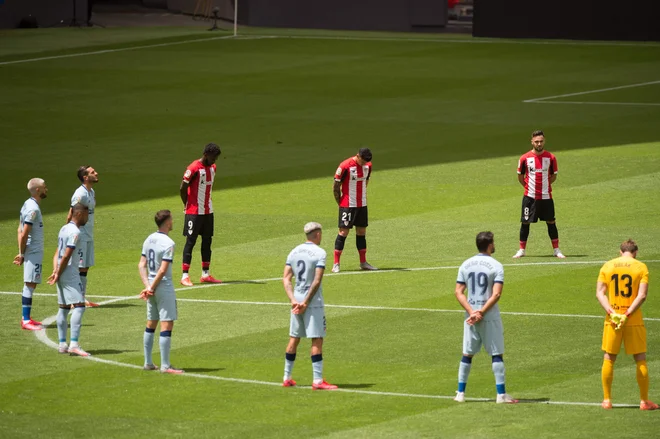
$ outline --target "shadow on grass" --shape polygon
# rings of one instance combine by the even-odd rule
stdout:
[[[519,399],[518,402],[522,404],[527,403],[548,403],[550,402],[550,398],[546,398],[537,398]]]
[[[184,368],[186,372],[195,373],[213,372],[226,370],[224,369],[226,368],[186,368],[188,367]]]
[[[57,323],[55,322],[52,323],[46,326],[43,327],[46,329],[57,329]],[[81,324],[82,327],[93,327],[96,325],[90,324]],[[67,327],[69,330],[71,327],[71,325],[69,323]]]
[[[135,350],[126,350],[106,349],[101,349],[97,350],[88,350],[89,355],[116,355],[120,354],[134,352],[138,352]]]
[[[531,258],[531,259],[538,258],[553,258],[557,259],[551,254],[547,254],[549,255],[526,255],[524,259]],[[577,258],[586,258],[590,256],[591,255],[583,254],[565,254],[565,255],[568,259]],[[560,261],[559,258],[558,261]]]
[[[114,303],[110,304],[103,304],[98,308],[104,308],[102,309],[111,308],[118,308],[116,309],[131,307],[139,306],[138,304],[120,303]]]
[[[267,283],[263,281],[253,280],[230,280],[228,281],[223,281],[222,284],[265,284]],[[212,284],[207,284],[210,285]]]

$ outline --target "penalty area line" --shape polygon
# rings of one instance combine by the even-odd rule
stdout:
[[[407,393],[339,388],[333,392],[342,393],[347,393],[371,396],[383,396],[425,399],[448,400],[452,400],[455,396]],[[188,377],[200,379],[206,379],[233,383],[258,385],[274,387],[281,387],[281,383],[277,382],[227,377],[223,377],[215,375],[207,375],[195,373],[184,373],[176,377]],[[98,363],[119,367],[134,369],[143,371],[143,367],[138,365],[100,358],[93,356],[81,357],[82,359]],[[585,402],[561,401],[528,401],[522,400],[523,403],[554,405],[589,406],[599,407],[601,403]],[[38,341],[53,349],[57,349],[59,345],[48,337],[45,329],[33,331]],[[57,315],[46,317],[42,322],[45,328],[57,320]],[[467,401],[475,401],[484,402],[493,401],[493,399],[485,398],[469,398],[468,396]],[[614,404],[615,407],[636,407],[636,405],[628,404]],[[312,388],[309,386],[297,386],[293,389],[308,390]],[[111,300],[99,303],[103,306],[118,300]],[[152,370],[144,373],[154,373]]]
[[[539,103],[543,101],[547,101],[553,99],[557,99],[566,97],[579,96],[617,90],[639,87],[657,84],[660,84],[660,80],[645,82],[605,88],[578,92],[563,94],[523,100],[522,103]],[[623,103],[620,105],[650,105],[643,103],[639,104]],[[554,102],[557,103],[570,103],[568,102]],[[609,103],[614,105],[619,103]],[[654,106],[659,104],[650,104]],[[577,102],[569,102],[574,104]]]

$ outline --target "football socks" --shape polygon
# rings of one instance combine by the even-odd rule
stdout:
[[[75,307],[71,314],[71,343],[77,343],[79,339],[80,332],[82,324],[82,316],[85,311],[85,307]]]
[[[500,394],[506,394],[505,385],[505,368],[502,357],[500,355],[496,355],[492,357],[492,370],[494,374],[495,378],[497,393]]]
[[[322,353],[317,355],[312,355],[311,357],[313,372],[313,379],[314,383],[319,383],[323,381],[323,362]]]
[[[160,331],[159,345],[161,353],[161,370],[170,368],[171,365],[170,360],[171,338],[171,331]]]
[[[153,364],[152,354],[153,346],[155,335],[155,329],[145,328],[143,339],[144,350],[145,362],[146,365],[150,365]]]
[[[284,380],[290,379],[292,375],[292,371],[294,366],[294,364],[296,357],[296,353],[285,353],[285,359],[284,376]]]
[[[57,324],[59,343],[66,343],[67,337],[67,330],[68,328],[67,319],[69,312],[69,308],[59,308],[57,316]]]
[[[31,315],[32,297],[35,289],[28,286],[24,284],[22,295],[22,319],[27,322],[31,319]]]
[[[643,401],[648,401],[649,397],[649,380],[648,369],[647,365],[646,360],[636,362],[636,376],[640,391],[640,399]]]
[[[611,400],[611,393],[613,378],[614,374],[613,361],[606,359],[604,359],[601,372],[602,384],[603,388],[604,400]]]
[[[471,368],[472,358],[467,356],[463,356],[459,364],[458,383],[458,392],[465,392],[466,387]]]
[[[80,272],[80,277],[82,288],[82,292],[83,296],[85,296],[87,291],[87,272]]]

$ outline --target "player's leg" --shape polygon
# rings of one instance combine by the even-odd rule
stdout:
[[[213,277],[209,272],[212,250],[212,242],[214,226],[214,219],[213,214],[200,216],[202,219],[201,233],[202,241],[201,247],[202,267],[202,277],[200,278],[200,282],[205,283],[221,283],[222,281]]]
[[[535,205],[534,201],[531,197],[523,196],[521,212],[521,223],[519,237],[519,249],[513,257],[514,258],[520,258],[525,256],[527,242],[530,230],[530,224],[535,216]]]
[[[503,359],[504,351],[504,345],[503,326],[501,320],[495,320],[493,321],[484,321],[479,328],[480,335],[483,341],[486,352],[491,356],[492,364],[492,370],[495,378],[496,390],[497,394],[496,403],[500,403],[513,404],[519,402],[506,392],[505,377],[505,367]]]
[[[80,255],[79,269],[79,273],[82,286],[83,297],[87,295],[87,288],[89,268],[94,265],[94,241],[88,239],[80,243],[79,257]],[[85,298],[85,303],[87,307],[99,307],[99,304],[89,301]]]
[[[73,355],[84,356],[89,356],[89,353],[86,352],[80,347],[79,340],[82,324],[82,318],[86,308],[84,301],[80,301],[79,303],[74,303],[70,321],[71,331],[69,353]]]
[[[311,354],[311,358],[313,374],[313,379],[312,388],[315,390],[332,390],[337,389],[337,386],[327,383],[323,377],[323,360],[322,351],[323,341],[326,334],[326,322],[324,308],[320,307],[308,308],[303,315],[303,322],[305,326],[305,332],[308,338],[312,338]]]
[[[563,259],[565,257],[559,248],[559,238],[558,231],[555,220],[555,215],[554,202],[551,198],[547,200],[537,200],[540,204],[539,213],[539,218],[546,221],[548,233],[553,249],[554,256]]]
[[[350,208],[344,208],[340,207],[338,215],[338,234],[335,241],[334,252],[334,260],[332,272],[336,273],[340,271],[340,260],[345,244],[345,242],[353,225],[354,216]]]
[[[172,333],[174,322],[177,318],[177,310],[175,293],[173,287],[165,288],[165,286],[159,286],[155,292],[154,296],[158,309],[158,313],[160,320],[161,330],[159,340],[159,345],[161,353],[161,362],[160,371],[164,373],[179,374],[184,372],[184,370],[173,367],[170,361],[171,341]]]
[[[366,233],[368,225],[368,210],[367,205],[363,207],[354,209],[355,213],[355,218],[354,223],[356,230],[356,246],[359,254],[360,264],[360,268],[363,270],[377,270],[377,268],[369,264],[366,260],[367,245],[366,240]]]
[[[464,322],[463,347],[463,355],[459,363],[458,380],[458,388],[454,400],[458,402],[465,402],[465,392],[471,368],[473,356],[479,352],[482,344],[481,339],[477,330],[476,325],[469,325]]]
[[[292,378],[292,373],[296,357],[297,352],[297,348],[300,342],[300,338],[291,335],[286,349],[285,356],[285,361],[283,381],[283,386],[288,387],[295,386],[296,382]],[[297,329],[299,326],[296,321],[295,325],[292,318],[291,327],[291,333],[298,333]],[[294,317],[293,313],[291,317]]]
[[[24,285],[22,293],[22,315],[21,328],[29,330],[35,330],[42,329],[41,322],[32,320],[31,315],[32,302],[34,292],[37,286],[41,281],[41,277],[43,253],[26,254],[23,265],[24,273]]]
[[[185,286],[191,286],[193,285],[189,277],[189,271],[192,259],[192,253],[199,234],[199,226],[198,215],[186,214],[183,232],[183,236],[186,237],[186,242],[184,246],[182,260],[182,278],[180,283]]]
[[[144,366],[144,370],[156,370],[159,368],[154,365],[152,355],[154,341],[155,335],[155,331],[158,325],[159,317],[157,305],[154,296],[150,296],[147,300],[147,319],[146,326],[143,337],[144,355],[145,359]]]
[[[604,352],[604,357],[601,372],[601,378],[604,396],[602,406],[605,409],[611,409],[612,405],[611,400],[612,386],[614,374],[614,365],[622,343],[623,331],[616,331],[611,322],[605,322],[604,327],[602,343],[602,349]]]
[[[68,322],[67,318],[70,310],[70,305],[66,304],[64,298],[63,293],[58,283],[57,287],[58,293],[58,301],[59,307],[56,322],[57,326],[59,343],[58,352],[64,354],[68,353],[67,334],[68,326]]]
[[[636,364],[636,377],[640,392],[640,410],[656,410],[660,407],[649,399],[649,380],[648,367],[646,361],[646,330],[644,326],[623,326],[623,337],[626,353],[632,354]]]

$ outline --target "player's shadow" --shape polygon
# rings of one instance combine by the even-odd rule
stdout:
[[[104,308],[117,309],[131,307],[140,306],[136,304],[122,303],[111,303],[113,304],[109,304],[101,305],[100,308]]]
[[[43,327],[46,329],[55,329],[57,328],[57,324],[58,323],[54,322],[46,326]],[[93,327],[96,325],[90,324],[83,324],[85,323],[81,324],[81,327]],[[70,322],[67,327],[67,329],[70,329],[71,327]]]
[[[223,281],[222,284],[265,284],[267,283],[263,281],[253,280],[230,280],[228,281]]]
[[[538,258],[555,258],[555,256],[551,254],[546,254],[548,255],[527,255],[526,254],[525,259],[529,258],[533,259]],[[591,255],[581,254],[565,254],[566,258],[570,259],[575,258],[586,258],[590,256]]]
[[[370,383],[359,383],[339,384],[340,383],[336,384],[339,388],[348,389],[359,389],[370,388],[374,386],[376,384]]]
[[[226,370],[224,369],[226,368],[190,368],[186,367],[184,368],[186,372],[195,373],[213,372]]]
[[[547,398],[526,398],[518,399],[518,403],[531,403],[529,404],[536,403],[548,403],[550,402],[550,398],[545,397]]]
[[[97,355],[116,355],[120,354],[134,352],[138,352],[135,350],[126,350],[106,349],[101,349],[97,350],[88,350],[89,354],[94,356]]]

